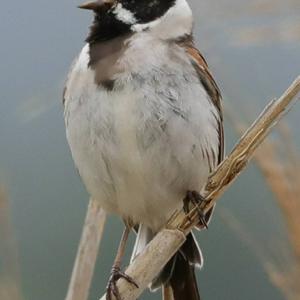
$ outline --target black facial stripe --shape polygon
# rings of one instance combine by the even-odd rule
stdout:
[[[175,1],[176,0],[120,0],[120,4],[126,9],[127,9],[133,13],[135,17],[138,21],[138,23],[146,23],[154,20],[164,15],[168,9],[172,7],[174,5]]]
[[[86,42],[90,43],[91,44],[98,42],[110,40],[114,38],[119,36],[124,35],[130,32],[130,25],[126,24],[119,20],[114,17],[116,16],[112,13],[110,12],[103,15],[95,15],[94,21],[91,27],[90,28],[90,32],[86,40]]]
[[[109,11],[99,11],[95,12],[95,16],[94,21],[90,29],[90,32],[86,40],[90,44],[92,44],[103,41],[107,41],[123,35],[127,34],[131,32],[131,24],[127,24],[117,18],[112,7]],[[133,14],[137,21],[136,23],[142,24],[147,23],[153,21],[162,16],[173,6],[176,0],[118,0],[119,5],[123,8],[129,11]]]

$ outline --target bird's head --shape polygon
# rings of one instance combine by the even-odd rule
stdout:
[[[95,13],[95,18],[88,41],[92,42],[95,41],[108,40],[126,33],[152,30],[163,36],[164,35],[170,38],[186,34],[190,34],[192,26],[192,16],[190,7],[185,0],[92,0],[91,2],[87,2],[79,6],[79,8],[91,10]]]

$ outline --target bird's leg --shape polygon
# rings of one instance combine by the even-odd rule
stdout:
[[[198,192],[194,191],[187,191],[187,193],[184,199],[183,200],[183,208],[186,214],[188,214],[190,210],[189,205],[191,203],[198,208],[197,209],[197,210],[200,221],[204,227],[208,228],[208,226],[205,215],[201,208],[199,206],[202,202],[206,202],[206,199],[201,196]]]
[[[107,300],[111,300],[112,298],[112,293],[117,300],[121,300],[120,294],[118,288],[116,284],[118,280],[118,279],[122,278],[124,279],[138,288],[138,286],[134,280],[123,272],[120,270],[122,258],[124,255],[126,244],[131,228],[129,225],[125,224],[125,228],[123,232],[121,240],[119,244],[118,250],[113,265],[107,287],[106,298]]]

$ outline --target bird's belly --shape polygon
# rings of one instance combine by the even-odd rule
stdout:
[[[143,223],[156,230],[163,225],[175,209],[182,206],[182,200],[187,190],[199,190],[206,181],[209,171],[209,165],[204,155],[203,144],[207,139],[201,136],[201,131],[210,132],[204,128],[200,128],[203,120],[197,124],[174,111],[174,106],[162,108],[152,104],[156,100],[149,101],[140,93],[130,88],[117,92],[108,92],[99,90],[84,97],[84,99],[71,97],[66,104],[65,113],[68,140],[75,163],[88,191],[93,199],[99,201],[105,210],[112,212],[125,218],[131,218],[134,222]]]

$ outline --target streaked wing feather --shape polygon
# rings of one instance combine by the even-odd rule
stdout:
[[[193,40],[191,36],[187,36],[177,42],[177,44],[185,49],[191,60],[191,62],[199,78],[199,80],[205,89],[211,101],[216,108],[219,114],[218,123],[219,147],[218,159],[217,163],[220,164],[224,157],[224,136],[223,121],[222,102],[221,104],[222,98],[221,93],[209,69],[206,61],[198,49],[194,45]],[[206,222],[209,223],[212,215],[213,207],[207,214],[206,218]],[[203,229],[204,225],[201,223],[196,227],[199,229]]]
[[[224,138],[223,121],[222,102],[221,104],[222,98],[221,93],[208,67],[208,65],[202,54],[200,52],[194,45],[193,40],[191,36],[187,36],[176,43],[185,49],[191,59],[192,64],[194,67],[198,75],[200,81],[206,90],[212,102],[217,109],[219,113],[220,118],[219,119],[219,129],[218,127],[219,135],[219,149],[218,164],[223,160],[224,156]]]

